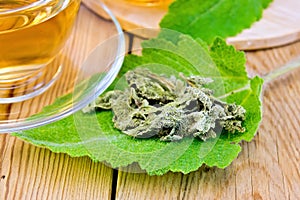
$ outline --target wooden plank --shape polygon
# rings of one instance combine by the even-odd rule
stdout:
[[[296,41],[300,39],[300,27],[298,26],[300,19],[300,1],[296,0],[275,0],[268,9],[266,9],[261,20],[257,22],[250,28],[245,30],[241,33],[234,37],[228,38],[228,43],[233,44],[236,48],[245,50],[267,48],[282,45]],[[111,9],[118,19],[124,29],[130,32],[133,30],[143,28],[152,28],[159,29],[159,23],[168,10],[162,7],[150,6],[150,7],[134,5],[122,2],[122,0],[104,0],[105,4]],[[102,11],[98,9],[100,0],[82,0],[85,4],[101,16],[106,16]]]
[[[204,168],[186,175],[178,173],[169,173],[163,176],[149,176],[145,174],[136,174],[119,171],[118,176],[116,194],[116,199],[296,199],[300,196],[299,189],[300,174],[298,165],[300,165],[299,152],[300,108],[297,101],[300,97],[300,71],[298,70],[285,78],[268,85],[264,94],[264,118],[258,133],[253,141],[249,143],[242,142],[243,150],[234,163],[224,170],[214,168],[210,169]],[[115,186],[112,187],[113,181],[113,170],[100,163],[92,163],[89,158],[72,158],[64,154],[56,154],[42,148],[38,148],[8,135],[0,135],[0,199],[110,199]],[[247,52],[249,74],[264,74],[280,66],[300,53],[300,42],[285,47],[261,51]],[[68,91],[62,84],[57,84],[42,97],[19,104],[15,104],[11,112],[21,110],[16,117],[22,118],[39,111],[43,106],[52,102],[56,97]],[[74,71],[66,69],[66,73],[61,75],[67,80],[72,79]],[[132,46],[138,48],[140,42],[137,38]],[[101,34],[110,34],[109,28]],[[78,40],[78,45],[83,43]],[[88,19],[85,23],[91,23]]]
[[[76,158],[72,158],[64,154],[53,153],[46,149],[36,147],[20,140],[7,134],[0,134],[0,199],[90,199],[110,199],[112,191],[113,170],[105,165],[100,163],[93,163],[88,157]],[[78,69],[90,51],[104,39],[112,37],[116,32],[111,22],[101,19],[97,15],[92,15],[88,9],[82,6],[80,10],[80,18],[76,23],[76,27],[80,27],[84,26],[88,28],[89,36],[96,39],[92,41],[86,36],[87,32],[82,29],[76,28],[73,34],[76,39],[69,42],[68,46],[53,64],[63,63],[64,67],[60,79],[51,88],[41,95],[32,99],[19,103],[9,105],[9,119],[25,119],[29,116],[38,112],[46,105],[50,104],[58,97],[71,91],[78,74]],[[0,112],[7,113],[8,106],[0,106]],[[48,72],[44,78],[55,72],[55,68],[49,68]],[[21,88],[18,92],[26,91],[26,88]]]
[[[243,149],[239,156],[230,166],[225,169],[209,168],[202,168],[195,172],[185,175],[178,173],[169,173],[163,176],[151,176],[141,173],[129,173],[120,171],[118,175],[118,180],[116,194],[116,199],[298,199],[300,195],[299,187],[300,175],[299,167],[300,163],[299,153],[300,139],[299,131],[300,129],[300,107],[297,100],[300,99],[300,90],[298,86],[300,85],[300,70],[296,70],[285,78],[272,82],[265,90],[263,99],[264,113],[262,123],[256,136],[250,143],[242,142],[241,144]],[[280,48],[278,48],[262,51],[254,51],[246,53],[248,61],[247,65],[249,74],[253,75],[258,74],[263,75],[277,68],[292,59],[300,55],[300,42]]]
[[[0,135],[0,199],[86,199],[109,199],[111,194],[112,174],[112,170],[104,165],[99,163],[93,163],[90,159],[85,157],[79,158],[72,158],[64,154],[55,154],[46,149],[38,148],[8,135]]]

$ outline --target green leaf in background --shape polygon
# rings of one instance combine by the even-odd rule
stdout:
[[[199,74],[212,78],[216,83],[208,86],[215,90],[220,98],[225,101],[242,105],[247,110],[245,123],[246,133],[230,134],[224,131],[219,137],[204,142],[198,139],[186,138],[179,142],[161,142],[158,138],[142,139],[135,139],[115,129],[111,120],[113,115],[111,111],[103,111],[92,114],[84,114],[80,112],[52,124],[14,134],[14,135],[39,146],[44,146],[55,152],[67,153],[72,156],[88,156],[97,161],[106,161],[113,167],[120,167],[136,162],[148,173],[154,175],[161,175],[169,171],[187,173],[194,171],[204,164],[224,168],[230,164],[242,149],[238,143],[242,140],[250,141],[255,135],[261,119],[261,106],[260,97],[263,81],[260,77],[248,78],[245,69],[245,58],[243,53],[237,51],[231,46],[227,46],[224,40],[216,39],[210,48],[200,40],[194,40],[189,36],[180,34],[175,41],[164,38],[156,38],[143,43],[143,56],[131,55],[127,56],[118,78],[108,90],[114,89],[120,85],[118,82],[127,71],[136,67],[147,67],[157,73],[172,74],[176,75],[179,71],[186,75],[193,74]]]
[[[216,36],[223,38],[236,35],[244,29],[249,28],[253,23],[261,18],[263,9],[267,7],[272,0],[177,0],[172,4],[170,5],[169,10],[160,23],[160,27],[175,30],[190,35],[195,38],[200,38],[209,43],[210,44]]]

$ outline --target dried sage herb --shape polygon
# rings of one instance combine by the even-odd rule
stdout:
[[[213,91],[204,87],[207,84],[212,82],[211,79],[198,76],[191,76],[187,77],[180,73],[180,78],[176,78],[175,76],[167,77],[155,74],[145,68],[138,68],[126,73],[126,80],[129,86],[125,91],[116,90],[110,91],[99,97],[94,103],[87,106],[82,112],[92,112],[94,108],[107,109],[112,109],[114,114],[113,121],[116,128],[128,135],[139,138],[148,138],[153,136],[157,136],[163,141],[177,141],[187,136],[198,137],[204,141],[210,138],[214,138],[224,129],[232,133],[246,131],[242,124],[245,119],[245,114],[246,110],[241,106],[220,101],[213,96]]]

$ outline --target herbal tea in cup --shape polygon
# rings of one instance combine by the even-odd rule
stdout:
[[[49,87],[50,81],[48,83],[43,80],[38,80],[46,70],[47,66],[60,51],[70,35],[80,4],[80,0],[2,0],[0,3],[0,103],[9,103],[21,101],[35,96],[44,91],[46,86]],[[12,90],[20,87],[27,87],[29,92],[25,94],[5,98],[4,94],[6,90]]]

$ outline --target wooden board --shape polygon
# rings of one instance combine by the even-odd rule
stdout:
[[[88,157],[74,158],[64,154],[55,154],[46,149],[35,147],[16,138],[7,134],[0,134],[0,200],[25,199],[29,200],[36,199],[48,199],[52,200],[61,199],[67,200],[76,199],[111,199],[111,187],[113,180],[113,170],[101,163],[92,162]],[[78,69],[81,64],[85,59],[89,51],[95,47],[101,41],[116,33],[115,26],[111,23],[104,20],[97,20],[97,16],[91,14],[87,8],[81,6],[73,35],[78,39],[67,43],[67,48],[62,52],[66,52],[59,62],[64,64],[64,68],[62,72],[61,77],[51,88],[41,95],[23,102],[11,104],[7,107],[0,104],[0,113],[7,113],[8,119],[23,119],[42,110],[44,106],[52,103],[57,97],[67,93],[70,87],[74,85],[74,81],[77,77]],[[87,29],[90,34],[89,40],[86,39]],[[49,69],[47,74],[51,74],[54,69]],[[19,88],[19,93],[21,89],[26,92],[26,88]],[[99,28],[95,28],[96,25],[101,26],[100,33]],[[88,18],[89,23],[86,23]]]
[[[258,132],[253,141],[249,142],[242,142],[242,150],[236,160],[227,169],[203,168],[186,175],[179,173],[168,173],[163,176],[149,176],[145,174],[137,174],[114,170],[101,163],[94,163],[88,158],[72,158],[64,154],[57,154],[45,149],[36,147],[10,135],[0,134],[0,200],[33,200],[37,199],[64,200],[82,199],[93,200],[104,200],[115,199],[119,200],[144,199],[150,200],[179,199],[185,200],[198,199],[263,200],[273,199],[277,200],[298,200],[300,195],[300,174],[299,170],[300,162],[299,152],[300,142],[300,106],[299,102],[300,96],[300,70],[296,70],[291,74],[270,84],[265,90],[263,97],[263,119]],[[300,41],[293,44],[278,48],[247,52],[247,70],[250,75],[263,75],[274,70],[300,55]],[[60,91],[64,92],[66,84],[73,80],[73,71],[66,69],[62,75],[61,87],[55,86],[43,97],[27,103],[16,104],[11,108],[12,112],[18,109],[22,116],[35,113],[43,105],[53,101]],[[106,34],[111,35],[115,32],[114,26],[107,26],[104,22],[100,24],[103,28],[101,32],[95,33],[101,37]],[[90,32],[94,32],[96,18],[85,15],[80,22],[86,24],[91,27]],[[140,45],[140,38],[130,35],[129,51]],[[78,37],[77,45],[83,49],[86,42],[85,37]],[[75,57],[80,60],[83,56],[82,51],[71,51]],[[81,12],[87,10],[82,8]]]
[[[249,50],[267,48],[283,45],[296,41],[300,39],[300,0],[275,0],[265,11],[261,20],[253,24],[250,29],[246,29],[241,33],[235,37],[228,38],[228,43],[233,44],[236,48],[244,50]],[[139,28],[157,28],[160,21],[167,11],[164,8],[136,6],[127,4],[122,4],[116,0],[103,0],[108,7],[113,12],[120,22],[124,30],[129,31]],[[100,0],[83,0],[87,7],[93,10],[100,15],[105,17],[98,9]]]

